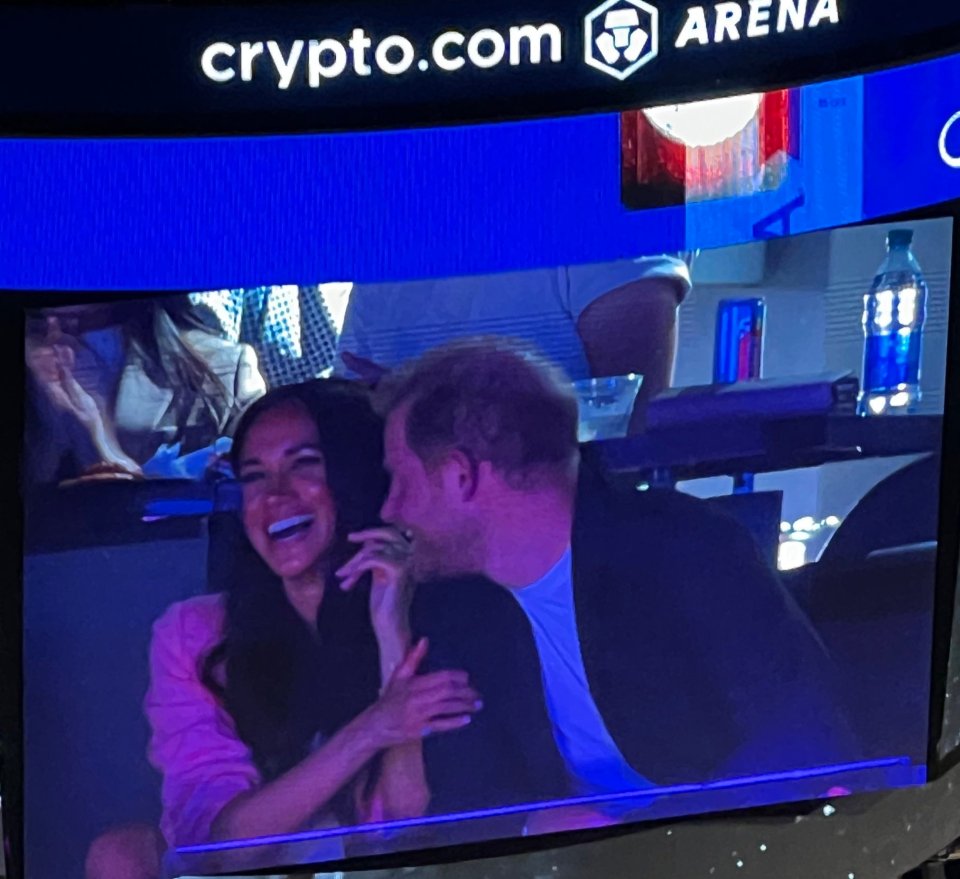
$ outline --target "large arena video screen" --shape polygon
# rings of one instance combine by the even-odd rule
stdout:
[[[119,863],[168,877],[328,862],[886,789],[925,781],[953,232],[951,213],[879,222],[877,216],[945,197],[942,185],[877,189],[863,146],[893,85],[885,74],[686,106],[540,122],[375,134],[253,140],[0,143],[76,173],[57,185],[63,217],[32,219],[74,231],[57,261],[14,261],[0,282],[24,298],[24,791],[27,876],[107,876]],[[72,227],[98,169],[111,168],[92,227]],[[898,74],[960,77],[953,59]]]

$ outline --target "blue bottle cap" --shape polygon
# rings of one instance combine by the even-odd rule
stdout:
[[[894,229],[889,232],[887,239],[888,248],[899,248],[910,247],[912,243],[913,233],[913,229]]]

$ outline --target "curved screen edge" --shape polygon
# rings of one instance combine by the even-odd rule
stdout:
[[[8,288],[77,290],[188,289],[321,279],[365,282],[507,271],[561,264],[582,264],[776,237],[876,218],[960,196],[960,132],[954,95],[960,92],[960,55],[936,61],[797,89],[798,145],[775,188],[716,200],[641,210],[625,208],[621,193],[620,117],[613,114],[533,122],[369,134],[170,141],[144,140],[0,140],[0,230],[0,285]]]

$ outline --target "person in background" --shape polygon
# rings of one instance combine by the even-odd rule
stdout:
[[[55,444],[68,434],[85,436],[86,443],[71,442],[81,468],[103,463],[121,472],[151,475],[182,475],[165,472],[162,466],[151,467],[152,458],[168,462],[180,452],[195,452],[216,442],[246,405],[266,391],[253,348],[224,341],[208,314],[181,295],[95,305],[81,305],[50,309],[34,316],[28,329],[26,355],[34,391],[41,390],[45,399],[34,408],[41,416],[34,423],[40,441]]]
[[[337,346],[337,330],[320,288],[316,286],[275,285],[244,289],[221,290],[191,293],[190,298],[193,303],[209,309],[214,314],[223,337],[237,344],[249,344],[257,353],[261,369],[270,387],[299,383],[327,375],[334,364]]]
[[[637,373],[643,376],[635,411],[671,385],[675,360],[677,310],[691,288],[690,267],[693,255],[657,256],[611,263],[389,284],[355,285],[350,295],[339,345],[340,360],[336,372],[374,382],[384,373],[442,343],[462,336],[501,335],[525,339],[562,368],[570,380]]]
[[[151,729],[149,757],[162,776],[162,841],[151,828],[123,828],[96,839],[87,861],[87,879],[153,879],[161,870],[157,855],[151,861],[143,855],[186,845],[290,833],[305,829],[421,815],[430,799],[423,770],[421,739],[465,726],[479,708],[479,697],[461,671],[417,674],[429,647],[424,640],[412,643],[409,624],[410,581],[405,572],[409,545],[395,530],[378,527],[377,513],[387,487],[382,465],[382,423],[373,412],[366,392],[353,382],[323,381],[273,390],[246,410],[234,435],[233,468],[242,484],[242,522],[245,539],[224,579],[227,589],[174,604],[155,624],[150,653],[150,685],[144,707]],[[337,857],[326,848],[316,859]]]
[[[427,745],[427,768],[436,813],[492,808],[580,796],[649,791],[653,786],[714,781],[776,770],[810,768],[851,760],[860,752],[833,695],[833,668],[809,624],[743,528],[696,498],[670,491],[616,493],[580,462],[576,400],[557,367],[503,339],[477,339],[443,345],[381,381],[375,403],[386,420],[385,459],[392,483],[380,515],[407,535],[413,548],[412,575],[418,583],[413,606],[414,630],[430,638],[432,666],[464,669],[485,697],[485,708],[470,727]]]

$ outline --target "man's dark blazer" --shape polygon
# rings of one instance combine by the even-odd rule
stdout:
[[[836,673],[812,628],[743,527],[703,501],[670,490],[623,494],[583,477],[578,494],[572,543],[574,592],[578,628],[590,690],[614,742],[633,768],[656,785],[709,781],[771,771],[827,765],[856,758],[858,749],[833,692]],[[485,706],[465,730],[428,739],[425,752],[433,813],[448,813],[557,799],[572,794],[546,709],[539,660],[530,624],[513,596],[504,588],[478,575],[418,585],[413,607],[414,630],[430,637],[429,667],[466,669]]]

